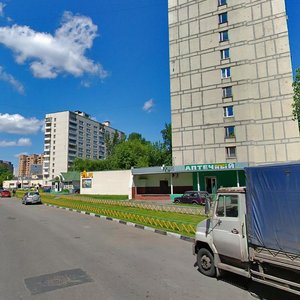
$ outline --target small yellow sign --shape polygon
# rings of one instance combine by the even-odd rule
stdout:
[[[93,178],[93,172],[88,172],[84,171],[80,173],[82,179],[83,178]]]

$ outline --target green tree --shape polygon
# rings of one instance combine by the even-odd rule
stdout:
[[[0,186],[3,186],[3,181],[8,180],[14,179],[13,178],[13,173],[7,168],[8,167],[2,164],[0,164]]]
[[[88,171],[96,171],[111,170],[112,168],[112,163],[110,158],[98,160],[93,160],[76,158],[73,163],[70,169],[70,170],[75,171],[77,171],[81,172],[85,170]]]
[[[292,85],[294,94],[293,97],[293,101],[292,105],[293,111],[293,116],[296,121],[297,119],[299,124],[300,122],[300,68],[297,68],[296,73],[295,80],[294,80]]]
[[[112,160],[112,164],[114,169],[129,169],[132,167],[147,167],[151,165],[149,165],[150,159],[149,154],[151,150],[152,145],[149,143],[144,143],[138,139],[132,139],[119,144],[115,147],[114,152],[110,158]]]
[[[161,131],[162,136],[164,145],[168,152],[172,152],[172,132],[171,123],[165,123],[165,128],[162,130]]]
[[[140,142],[144,144],[148,143],[150,143],[146,141],[145,138],[144,139],[140,133],[136,133],[134,132],[130,134],[129,135],[127,139],[129,141],[135,140],[139,140]]]
[[[171,123],[167,123],[166,122],[165,127],[161,132],[163,140],[163,145],[162,150],[161,148],[163,159],[162,157],[163,163],[163,164],[168,165],[172,165],[172,132]]]
[[[115,133],[112,135],[108,132],[106,132],[104,138],[105,145],[106,149],[106,153],[108,157],[109,156],[113,153],[115,146],[123,142],[124,140],[121,135],[117,132],[113,132]]]

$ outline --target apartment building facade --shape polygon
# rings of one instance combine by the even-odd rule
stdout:
[[[170,58],[171,102],[173,157],[173,165],[225,163],[244,163],[250,165],[300,160],[300,144],[298,123],[292,118],[292,73],[285,4],[284,0],[169,0],[169,36]]]
[[[44,160],[43,173],[44,185],[51,185],[51,181],[62,172],[67,172],[72,163],[76,157],[84,159],[104,159],[106,156],[105,137],[106,133],[112,136],[116,133],[121,137],[124,136],[124,133],[110,127],[110,122],[100,123],[94,120],[86,113],[78,111],[73,112],[69,111],[62,111],[64,112],[59,112],[47,114],[45,118]]]
[[[22,154],[24,155],[19,155],[19,161],[18,176],[21,177],[30,177],[33,175],[42,175],[43,158],[43,154],[34,154],[28,155]]]

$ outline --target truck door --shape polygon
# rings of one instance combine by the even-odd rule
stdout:
[[[219,195],[218,200],[216,204],[215,215],[213,219],[213,242],[220,256],[225,256],[229,258],[241,261],[245,261],[247,253],[246,252],[246,238],[243,232],[245,230],[244,225],[245,220],[243,210],[239,201],[240,200],[238,195],[222,194],[224,195]]]

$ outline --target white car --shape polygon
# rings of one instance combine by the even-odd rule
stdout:
[[[29,204],[33,204],[38,203],[38,204],[42,203],[41,200],[41,196],[40,198],[39,192],[33,191],[25,193],[22,199],[22,204],[26,204],[25,205]]]

